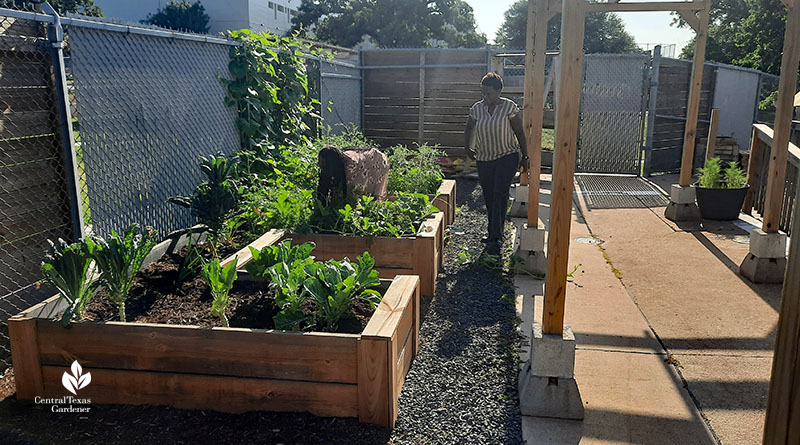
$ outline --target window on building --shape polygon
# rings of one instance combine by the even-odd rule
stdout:
[[[272,2],[268,2],[268,8],[271,9],[275,9],[275,4]]]
[[[291,10],[290,12],[291,16],[296,16],[298,15],[298,11],[294,10]]]
[[[280,5],[278,5],[277,8],[278,8],[278,12],[284,12],[285,10],[284,6]]]

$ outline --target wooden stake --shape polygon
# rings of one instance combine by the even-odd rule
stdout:
[[[583,48],[585,25],[585,0],[564,0],[562,13],[561,86],[558,92],[559,99],[556,120],[556,140],[555,149],[557,153],[555,157],[548,252],[548,270],[545,287],[543,333],[561,335],[563,327],[570,234],[573,186],[577,144],[580,97],[582,82]]]
[[[798,69],[800,62],[800,7],[795,7],[789,10],[787,17],[785,36],[777,102],[776,106],[773,142],[771,148],[771,155],[767,179],[765,209],[762,230],[768,233],[777,233],[779,228],[781,209],[783,199],[788,153],[788,145],[791,132],[793,109],[793,99],[796,92]]]
[[[526,134],[528,151],[530,159],[530,168],[528,176],[528,208],[527,223],[529,228],[538,228],[540,175],[541,165],[541,147],[544,93],[545,59],[547,35],[547,25],[550,15],[547,11],[546,0],[529,0],[528,11],[528,22],[526,44],[523,126]]]
[[[424,134],[425,94],[425,52],[420,50],[419,61],[420,66],[419,71],[419,99],[418,122],[418,144],[423,144]]]
[[[755,127],[753,129],[750,150],[750,154],[748,162],[747,179],[747,183],[749,187],[743,205],[742,212],[752,216],[753,201],[755,192],[753,188],[757,181],[757,177],[759,172],[759,168],[760,160],[763,144],[758,136],[758,133]]]
[[[691,182],[694,152],[699,111],[700,95],[702,87],[702,82],[708,31],[709,15],[710,4],[705,3],[705,7],[701,11],[699,16],[700,28],[696,33],[695,50],[691,78],[689,98],[687,108],[687,116],[684,137],[684,141],[681,165],[679,184],[684,187],[689,186]]]
[[[706,161],[714,157],[718,129],[720,110],[718,109],[712,109],[711,116],[710,126],[708,136],[706,154]]]

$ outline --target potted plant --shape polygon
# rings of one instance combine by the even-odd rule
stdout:
[[[745,172],[732,160],[725,169],[719,157],[715,157],[706,161],[705,167],[699,169],[700,174],[698,182],[695,186],[697,202],[702,218],[713,220],[737,220],[749,187]]]

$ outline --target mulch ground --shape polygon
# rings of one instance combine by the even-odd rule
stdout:
[[[522,444],[521,421],[517,391],[517,349],[520,343],[512,287],[503,269],[509,253],[504,251],[501,256],[487,256],[479,239],[484,233],[486,225],[485,210],[476,180],[461,179],[458,183],[458,203],[460,207],[445,250],[446,262],[438,281],[436,297],[422,300],[421,348],[408,374],[399,402],[399,418],[393,430],[358,423],[356,419],[316,417],[305,413],[252,412],[240,415],[152,406],[94,405],[88,414],[50,413],[50,406],[15,400],[13,370],[8,370],[0,379],[0,443],[165,443],[376,444],[459,443]]]

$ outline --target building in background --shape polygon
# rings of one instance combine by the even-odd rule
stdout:
[[[296,14],[302,0],[200,0],[209,18],[210,34],[223,33],[227,30],[248,28],[258,32],[266,31],[283,35],[291,28],[291,20]],[[94,3],[100,7],[106,17],[136,22],[144,19],[166,5],[170,0],[95,0]]]

